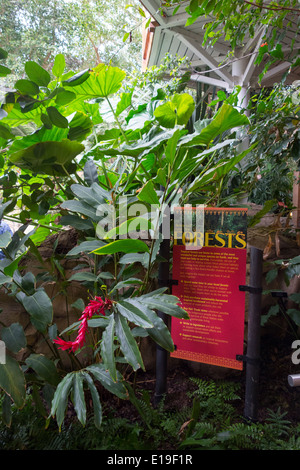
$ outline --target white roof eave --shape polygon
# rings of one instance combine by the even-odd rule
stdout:
[[[147,67],[161,64],[167,53],[173,56],[187,57],[191,62],[193,69],[191,79],[196,82],[209,83],[214,86],[231,91],[236,84],[246,88],[256,88],[263,85],[270,86],[274,83],[279,81],[291,64],[288,60],[279,61],[271,67],[265,75],[261,85],[258,85],[258,78],[263,68],[263,64],[259,67],[254,64],[265,32],[264,26],[259,27],[253,38],[246,40],[244,45],[235,52],[235,56],[223,62],[229,51],[230,45],[221,39],[216,42],[213,47],[202,47],[204,33],[203,28],[208,19],[202,17],[189,27],[185,26],[189,15],[184,11],[189,2],[184,2],[174,16],[172,8],[165,8],[162,12],[160,0],[140,0],[142,5],[152,17],[156,24],[152,38],[151,52],[148,57]],[[286,43],[283,43],[282,50],[288,55],[291,51],[288,41],[292,41],[287,36]],[[300,78],[299,67],[289,76],[290,81]],[[300,45],[294,44],[294,50],[300,49]]]

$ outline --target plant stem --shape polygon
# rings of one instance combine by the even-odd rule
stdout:
[[[149,258],[148,266],[146,274],[142,285],[139,291],[142,292],[146,289],[147,285],[148,284],[151,271],[152,257],[155,241],[155,239],[152,239],[151,244]],[[169,177],[166,183],[166,188],[165,186],[164,190],[161,203],[161,207],[160,207],[156,225],[154,233],[156,233],[159,227],[160,216],[162,215],[162,208],[164,204],[166,199],[167,191],[170,181]]]
[[[95,277],[97,274],[97,269],[98,259],[98,255],[95,254],[94,257],[94,266],[93,270]],[[97,296],[97,279],[94,283],[94,296]]]
[[[41,224],[37,222],[31,220],[30,222],[30,226],[31,225],[48,229],[53,231],[60,232],[61,230],[61,228],[59,228],[43,224]],[[16,222],[21,224],[22,222],[18,219],[14,217],[3,216],[5,217],[2,218],[8,221],[15,222]]]
[[[12,281],[11,282],[15,284],[22,292],[28,296],[28,294],[26,290],[14,279],[12,278],[14,277],[11,277]],[[0,273],[4,275],[5,276],[7,275],[0,269]]]
[[[112,106],[107,96],[106,99],[113,114],[116,122],[121,132],[121,133],[125,140],[128,145],[129,142],[125,133],[122,128],[120,123]]]

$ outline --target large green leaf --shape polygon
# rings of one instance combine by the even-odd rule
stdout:
[[[5,59],[9,56],[8,55],[7,51],[6,51],[2,48],[0,48],[0,60]]]
[[[151,309],[155,309],[175,317],[180,318],[188,319],[189,317],[186,311],[180,307],[178,298],[174,296],[165,294],[159,294],[161,295],[154,294],[156,295],[143,296],[139,297],[140,301],[145,305]]]
[[[7,75],[11,73],[11,69],[8,68],[8,67],[1,65],[0,66],[0,78],[6,77]]]
[[[105,198],[109,198],[109,193],[101,188],[97,183],[94,183],[90,186],[85,186],[78,184],[73,184],[71,187],[72,192],[77,196],[79,200],[83,201],[95,208],[104,203],[105,202]]]
[[[178,148],[178,142],[181,136],[181,131],[178,129],[170,139],[169,139],[165,148],[165,156],[167,160],[170,164],[174,164],[173,163],[177,154]]]
[[[125,71],[122,70],[117,67],[108,66],[100,67],[94,69],[93,74],[92,72],[91,77],[90,85],[98,88],[97,92],[99,97],[107,97],[117,92],[121,87],[123,81],[126,75]]]
[[[101,347],[101,355],[105,366],[109,372],[114,382],[118,381],[117,380],[117,373],[114,354],[115,348],[114,342],[115,334],[115,324],[114,315],[110,315],[109,319],[109,323],[103,332],[102,336]]]
[[[25,403],[26,393],[26,386],[24,374],[18,362],[13,358],[6,354],[6,364],[0,364],[0,389],[2,388],[6,394],[10,396],[13,401],[18,408],[22,408]]]
[[[132,93],[132,92],[128,93],[121,93],[120,98],[121,96],[121,100],[118,103],[115,111],[117,116],[118,116],[126,109],[131,105]]]
[[[69,103],[75,99],[76,98],[76,94],[74,92],[67,90],[62,89],[64,88],[59,88],[55,99],[55,103],[59,106],[63,106]]]
[[[89,389],[91,393],[94,411],[94,420],[95,426],[99,429],[101,428],[102,420],[102,408],[100,400],[98,391],[94,384],[92,379],[89,375],[88,373],[84,372],[83,371],[84,377],[88,385]]]
[[[154,205],[159,206],[159,199],[155,190],[154,187],[152,180],[149,180],[142,188],[140,192],[139,192],[137,196],[140,201],[148,203]]]
[[[47,113],[49,117],[52,124],[60,128],[67,128],[68,126],[68,122],[67,118],[62,115],[55,106],[51,106],[47,107]]]
[[[15,84],[15,88],[23,94],[26,95],[36,96],[39,92],[39,86],[35,83],[30,80],[24,79],[19,79]]]
[[[0,274],[0,285],[6,284],[7,283],[11,283],[12,281],[12,277],[4,275],[5,274]]]
[[[48,325],[52,323],[53,311],[52,302],[44,290],[37,290],[34,295],[28,296],[24,295],[22,299],[23,306],[30,315],[32,323],[38,331],[42,332],[46,331]]]
[[[217,177],[220,178],[227,174],[233,169],[234,169],[237,164],[250,152],[257,146],[257,142],[243,152],[228,159],[229,158],[219,161],[217,166],[216,169]]]
[[[150,140],[146,139],[142,139],[138,141],[133,145],[124,144],[121,147],[115,148],[112,147],[108,148],[101,143],[97,144],[93,149],[97,149],[105,155],[112,156],[120,155],[124,155],[136,157],[140,155],[146,155],[153,152],[157,149],[177,131],[174,128],[169,130],[165,130],[157,134],[152,138]]]
[[[92,221],[86,218],[84,218],[76,214],[67,214],[69,215],[65,215],[60,218],[60,224],[64,226],[71,226],[80,231],[93,231],[94,233],[94,226]]]
[[[91,282],[95,282],[97,281],[97,277],[94,273],[90,272],[78,272],[71,276],[69,279],[70,282],[74,281]]]
[[[127,395],[126,394],[126,390],[122,382],[122,377],[119,372],[117,375],[117,383],[113,380],[110,374],[106,369],[104,364],[98,363],[100,364],[95,364],[88,366],[85,370],[89,372],[93,375],[95,379],[99,381],[106,389],[120,398],[125,399]]]
[[[14,153],[9,156],[11,163],[23,169],[30,170],[36,173],[51,175],[66,175],[69,173],[73,173],[76,169],[76,165],[72,163],[73,159],[84,150],[84,146],[77,142],[66,139],[60,142],[52,141],[44,142],[40,142],[25,149]]]
[[[0,139],[8,140],[12,140],[16,138],[15,137],[11,132],[8,125],[1,124],[0,127]]]
[[[166,350],[170,352],[174,350],[174,344],[169,330],[167,326],[161,318],[152,310],[139,301],[137,297],[137,299],[130,299],[130,302],[140,308],[143,308],[144,313],[146,314],[149,321],[153,324],[153,328],[146,328],[148,335],[158,344]]]
[[[135,278],[130,278],[123,281],[118,282],[112,289],[110,292],[110,294],[116,291],[127,287],[127,288],[133,285],[139,285],[143,284],[143,281],[141,279]]]
[[[12,154],[18,151],[23,150],[36,144],[40,142],[56,141],[58,142],[67,138],[68,130],[55,127],[50,128],[52,129],[47,129],[44,127],[38,131],[32,134],[27,135],[21,138],[14,141],[8,150],[8,154]]]
[[[41,116],[42,112],[42,108],[33,109],[27,113],[23,113],[19,104],[17,102],[13,107],[8,113],[7,115],[1,116],[4,112],[4,110],[0,110],[0,117],[4,122],[8,124],[12,127],[16,127],[28,123],[34,123],[38,126],[42,125]]]
[[[7,232],[3,232],[0,236],[0,248],[6,248],[9,244],[11,241],[12,237],[10,232],[6,231]]]
[[[94,183],[98,182],[98,174],[97,167],[94,162],[95,161],[89,160],[85,163],[84,170],[84,178],[86,183],[90,185]]]
[[[168,101],[155,109],[154,114],[156,118],[163,127],[170,128],[174,128],[176,124],[181,125],[186,125],[193,112],[195,108],[195,104],[192,96],[187,93],[182,94],[176,94]]]
[[[207,126],[202,129],[200,133],[195,133],[184,138],[183,141],[186,141],[185,146],[192,147],[196,145],[208,145],[218,136],[223,134],[224,132],[232,129],[233,130],[238,127],[249,124],[249,120],[246,115],[242,114],[235,108],[231,105],[227,103],[223,103],[223,104],[217,113]]]
[[[135,303],[130,299],[125,300],[127,301],[123,300],[118,302],[116,306],[119,313],[124,317],[130,322],[134,323],[135,325],[140,326],[146,328],[153,328],[153,325],[147,316],[147,309],[146,312],[141,303],[139,304]]]
[[[57,423],[60,429],[63,422],[68,401],[68,397],[73,384],[73,373],[68,373],[58,385],[55,392],[52,402],[51,410],[50,414],[54,417],[56,416]]]
[[[1,339],[5,342],[6,348],[10,350],[11,352],[16,353],[20,351],[21,349],[25,348],[27,343],[25,334],[22,326],[18,323],[13,323],[7,327],[3,327],[1,331]]]
[[[69,131],[68,138],[71,140],[83,141],[91,132],[93,127],[93,123],[91,119],[88,115],[78,111],[73,117],[70,122],[69,125],[70,130]]]
[[[119,264],[129,264],[136,263],[136,262],[140,263],[146,268],[148,267],[149,263],[150,253],[146,252],[147,253],[137,253],[134,252],[123,255],[119,260]]]
[[[249,120],[247,116],[241,113],[235,108],[228,103],[224,103],[214,118],[208,126],[202,130],[201,134],[200,134],[205,141],[207,143],[211,142],[216,136],[221,134],[226,131],[238,127],[249,124]]]
[[[85,216],[91,219],[96,222],[97,220],[98,222],[100,218],[101,217],[96,215],[96,209],[82,201],[78,201],[74,199],[74,200],[65,201],[61,204],[61,208],[72,212],[76,212]]]
[[[67,256],[73,256],[77,255],[81,253],[88,253],[106,244],[104,242],[100,240],[89,240],[91,241],[86,241],[75,247],[67,253]]]
[[[149,252],[149,247],[143,241],[134,239],[126,239],[122,240],[117,240],[107,244],[104,246],[92,251],[92,253],[99,255],[113,254],[121,252],[126,253]]]
[[[35,293],[36,279],[32,272],[29,271],[23,276],[21,281],[21,285],[23,289],[27,294],[28,295],[32,295]]]
[[[0,263],[0,271],[2,271],[3,272],[5,276],[12,277],[14,273],[18,267],[18,265],[22,257],[24,256],[25,252],[24,252],[19,256],[12,262],[10,260],[6,259],[1,260]],[[4,280],[4,278],[1,279]]]
[[[86,406],[84,393],[83,382],[84,375],[80,371],[73,374],[73,386],[72,401],[78,418],[82,425],[86,425]]]
[[[38,64],[33,61],[29,61],[25,63],[25,69],[26,73],[30,80],[40,86],[47,87],[51,79],[50,74]]]
[[[66,86],[71,86],[71,87],[80,85],[90,77],[90,71],[89,69],[85,69],[85,70],[79,72],[73,75],[69,78],[63,81],[63,85]]]
[[[102,64],[89,73],[89,78],[83,83],[72,87],[72,89],[77,95],[77,99],[86,100],[90,100],[94,98],[107,97],[117,92],[120,88],[125,77],[126,73],[118,68],[114,67],[108,66]],[[68,84],[64,82],[64,87]]]
[[[52,72],[55,77],[60,78],[63,73],[66,65],[65,60],[65,58],[63,54],[58,54],[55,56],[54,63],[52,68]]]
[[[38,376],[39,376],[48,383],[55,386],[59,383],[60,379],[54,362],[45,356],[41,354],[31,354],[25,361],[26,364],[35,371]]]
[[[140,351],[133,335],[128,325],[127,320],[123,316],[119,314],[115,314],[115,330],[120,344],[120,348],[126,360],[132,367],[135,371],[141,367],[143,370],[145,369]]]
[[[4,392],[4,397],[2,401],[1,407],[2,409],[2,422],[8,427],[12,426],[11,425],[12,419],[12,411],[11,400],[9,396],[5,393]]]

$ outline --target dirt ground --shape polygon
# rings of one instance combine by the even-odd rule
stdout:
[[[257,404],[258,416],[258,421],[263,422],[268,415],[269,410],[276,412],[279,408],[281,413],[286,413],[285,419],[289,420],[292,424],[300,423],[300,387],[291,387],[288,382],[288,375],[300,373],[300,365],[293,365],[291,358],[293,350],[291,346],[295,338],[287,336],[283,339],[263,335],[261,339],[261,355],[258,400]],[[192,399],[189,395],[196,387],[190,379],[196,377],[206,380],[226,380],[240,383],[240,394],[241,400],[236,402],[237,411],[240,416],[244,417],[246,372],[246,365],[242,371],[220,370],[220,367],[208,366],[209,373],[199,372],[196,368],[192,368],[187,361],[178,361],[175,367],[169,369],[167,379],[167,392],[165,400],[165,410],[176,411],[192,406]],[[137,390],[148,390],[153,404],[155,399],[156,375],[155,369],[147,372],[138,371],[136,379]],[[138,414],[130,402],[120,402],[116,401],[114,407],[118,415],[130,419],[138,419]]]

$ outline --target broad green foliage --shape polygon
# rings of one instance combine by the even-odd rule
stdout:
[[[154,115],[162,126],[168,128],[174,128],[176,124],[182,125],[186,125],[193,112],[195,107],[193,98],[188,94],[180,94],[182,95],[175,94],[171,99],[164,104],[160,106],[158,106],[154,112]]]
[[[1,370],[0,375],[0,386],[3,391],[11,398],[17,407],[21,408],[25,403],[26,393],[26,389],[25,378],[18,361],[8,355],[6,358],[6,363],[0,365]]]
[[[291,206],[294,178],[293,173],[300,168],[299,138],[300,122],[300,111],[299,82],[295,81],[292,86],[285,86],[284,82],[277,85],[270,91],[264,91],[260,94],[253,96],[248,107],[253,111],[250,123],[250,136],[252,142],[258,142],[255,151],[251,152],[250,158],[244,174],[244,179],[249,188],[250,200],[262,205],[270,200],[274,200],[274,204],[282,203],[291,209]]]
[[[6,93],[1,110],[0,144],[3,151],[0,158],[2,191],[1,218],[21,223],[21,228],[12,235],[6,233],[0,236],[0,247],[6,257],[0,261],[0,283],[26,310],[31,325],[49,347],[49,356],[33,352],[19,365],[13,355],[27,347],[23,327],[16,322],[1,329],[1,338],[6,343],[9,359],[6,365],[0,365],[0,388],[19,407],[23,407],[26,387],[35,391],[39,388],[52,396],[50,413],[61,428],[69,399],[73,404],[79,420],[84,426],[87,418],[85,394],[88,389],[92,400],[96,427],[101,427],[102,406],[98,389],[99,384],[122,399],[129,399],[123,375],[125,370],[145,369],[139,345],[145,335],[169,352],[174,348],[169,329],[158,313],[188,319],[177,298],[169,294],[166,288],[157,289],[156,283],[158,262],[168,262],[160,256],[160,230],[166,205],[213,199],[216,205],[220,200],[224,178],[232,172],[245,153],[221,159],[216,158],[220,149],[236,146],[235,128],[249,124],[249,120],[226,101],[211,120],[196,123],[192,133],[188,133],[186,126],[195,108],[193,97],[189,92],[173,93],[171,97],[160,88],[147,103],[135,105],[135,86],[126,81],[125,72],[116,67],[102,65],[75,74],[65,73],[65,59],[60,53],[54,60],[52,74],[33,61],[25,63],[26,78],[18,81],[14,90]],[[48,282],[53,282],[68,304],[68,291],[73,282],[80,282],[90,299],[100,298],[108,308],[82,320],[83,312],[89,312],[90,302],[80,298],[66,308],[77,312],[79,321],[69,325],[67,317],[63,332],[57,330],[53,300],[46,288]],[[68,253],[60,254],[56,249],[63,231],[71,227],[76,231],[78,242]],[[37,248],[51,234],[58,234],[53,243],[53,254],[45,261]],[[80,349],[64,353],[58,345],[76,343],[70,339],[84,332],[86,341],[80,344]],[[26,255],[35,256],[39,273],[26,272]],[[65,259],[74,261],[76,266],[69,278],[65,270]],[[72,368],[65,368],[62,358],[67,358]],[[110,226],[109,215],[115,224]]]
[[[59,142],[48,141],[44,142],[40,142],[30,147],[15,153],[10,156],[10,162],[22,169],[27,169],[31,171],[53,176],[73,173],[75,168],[71,163],[74,159],[85,148],[79,143],[70,141],[66,139]]]

